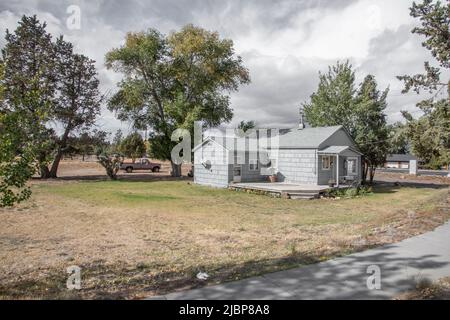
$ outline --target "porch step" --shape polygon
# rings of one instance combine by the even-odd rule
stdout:
[[[310,200],[319,198],[319,192],[315,191],[317,192],[310,192],[292,193],[288,193],[290,199],[297,200]]]

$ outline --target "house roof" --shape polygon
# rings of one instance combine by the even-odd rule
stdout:
[[[335,133],[343,128],[342,126],[333,126],[331,127],[322,127],[306,128],[301,130],[297,129],[289,129],[284,133],[280,133],[279,138],[279,148],[319,148],[321,144],[329,138]]]
[[[330,146],[318,151],[319,154],[333,154],[331,155],[341,154],[347,151],[348,153],[348,151],[361,155],[363,154],[349,146]]]
[[[218,140],[212,137],[208,137],[202,141],[203,142],[194,147],[192,151],[194,152],[198,149],[205,144],[209,142],[212,142],[221,147],[229,151],[229,150],[225,145],[221,143],[220,139]]]
[[[388,154],[386,160],[388,162],[408,162],[411,160],[418,160],[418,158],[411,154]]]
[[[336,133],[341,130],[347,133],[342,126],[331,126],[329,127],[308,127],[301,130],[297,128],[280,130],[278,134],[278,145],[275,147],[269,147],[268,149],[276,148],[283,149],[320,149],[323,143],[325,142]],[[193,151],[195,151],[207,142],[212,141],[219,145],[227,150],[231,150],[226,145],[226,138],[208,137],[200,144],[195,147]],[[348,149],[360,154],[357,150],[350,148],[353,146],[334,146],[331,148],[346,148],[341,150],[335,149],[329,149],[328,152],[333,154],[340,153]],[[266,143],[273,138],[261,138],[258,139],[263,146],[271,145],[273,143]],[[348,137],[352,140],[350,136]]]

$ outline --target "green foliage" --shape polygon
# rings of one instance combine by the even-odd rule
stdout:
[[[400,122],[398,122],[391,125],[388,125],[389,139],[388,154],[406,154],[410,152],[409,141],[407,133],[407,126]]]
[[[94,154],[98,156],[102,153],[108,151],[110,144],[108,140],[109,133],[103,131],[95,129],[91,131],[84,131],[78,136],[69,137],[68,143],[72,148],[68,149],[69,152],[80,154],[83,156],[83,162],[86,156]]]
[[[433,111],[427,113],[418,119],[413,119],[408,113],[404,112],[404,116],[408,119],[406,130],[411,142],[413,153],[423,160],[426,165],[438,169],[443,166],[450,163],[450,111],[449,102],[444,99],[433,103]]]
[[[12,101],[19,104],[18,98],[11,94],[11,89],[6,86],[5,80],[7,69],[5,65],[5,59],[0,60],[0,207],[7,207],[23,201],[29,198],[31,194],[31,190],[27,185],[27,181],[31,178],[35,171],[34,162],[35,146],[31,141],[27,130],[36,118],[33,114],[24,109],[13,111],[8,108],[7,102]],[[27,101],[34,105],[38,102],[33,99],[39,98],[36,89],[28,93]],[[26,125],[22,122],[18,122],[22,117],[27,120]]]
[[[57,81],[57,97],[52,112],[52,119],[61,124],[63,128],[63,132],[61,136],[55,139],[56,150],[49,176],[53,178],[57,177],[58,166],[62,156],[64,152],[74,146],[68,145],[70,134],[74,131],[80,129],[89,129],[94,123],[96,118],[100,113],[100,104],[102,99],[98,88],[99,84],[95,67],[95,62],[83,55],[73,53],[73,45],[60,37],[54,45],[54,49],[56,57]]]
[[[244,121],[244,120],[240,122],[238,126],[238,129],[243,130],[241,131],[245,132],[249,130],[254,129],[256,126],[254,121]]]
[[[303,107],[308,121],[313,127],[342,125],[355,141],[357,146],[364,155],[365,166],[363,181],[368,177],[372,183],[376,167],[385,162],[388,146],[388,130],[384,111],[387,105],[386,100],[388,89],[381,93],[377,88],[377,84],[373,75],[367,75],[357,91],[355,87],[355,76],[351,66],[348,61],[344,63],[338,62],[336,66],[329,67],[328,74],[319,74],[320,80],[318,89],[311,97],[310,103],[304,103]]]
[[[373,181],[376,168],[384,164],[388,150],[389,144],[388,140],[389,136],[389,129],[388,131],[386,116],[384,112],[387,106],[386,97],[387,99],[388,89],[383,92],[378,91],[375,79],[372,75],[367,75],[359,89],[355,100],[355,104],[357,109],[355,113],[355,127],[354,138],[358,147],[364,156],[365,166],[363,174],[363,181],[365,181],[368,174],[370,183],[374,182]]]
[[[20,115],[16,113],[0,111],[0,207],[10,206],[28,199],[31,195],[31,191],[26,182],[31,178],[35,171],[35,168],[33,163],[35,150],[33,144],[26,140],[21,130],[17,128],[17,119]]]
[[[35,16],[29,17],[23,15],[15,31],[11,33],[7,30],[5,39],[6,43],[2,51],[1,59],[5,70],[2,82],[4,89],[4,109],[21,115],[16,119],[26,133],[27,139],[32,139],[38,151],[35,153],[37,165],[43,178],[56,177],[59,163],[63,154],[75,146],[68,145],[69,137],[73,131],[88,128],[94,123],[95,117],[99,114],[101,98],[98,89],[99,82],[93,61],[82,55],[74,54],[72,44],[64,41],[62,37],[53,42],[51,36],[46,30],[46,23],[41,23]],[[55,131],[48,127],[55,123],[59,124],[63,129],[62,133],[59,137]]]
[[[124,46],[110,51],[106,56],[106,67],[124,74],[125,78],[118,84],[119,90],[109,101],[108,106],[111,111],[115,111],[118,118],[124,121],[131,121],[136,129],[150,129],[150,153],[152,157],[164,160],[170,160],[170,152],[175,145],[170,139],[173,131],[180,128],[193,131],[194,121],[202,121],[207,126],[215,126],[231,120],[232,114],[228,93],[237,90],[239,85],[249,83],[249,77],[247,69],[243,67],[241,57],[235,57],[232,40],[220,39],[218,34],[188,24],[180,31],[174,32],[167,37],[153,29],[144,32],[128,33]]]
[[[111,149],[112,153],[120,153],[120,146],[122,142],[123,138],[123,134],[121,129],[117,130],[113,138]]]
[[[144,142],[140,134],[136,132],[129,134],[125,139],[121,141],[119,149],[120,153],[121,153],[125,156],[132,159],[134,163],[136,158],[139,158],[144,156],[146,152],[146,147]]]
[[[107,153],[103,153],[97,156],[98,161],[105,169],[108,176],[111,180],[117,180],[117,174],[120,169],[120,166],[123,161],[123,158],[116,154],[112,155],[108,155]]]
[[[425,61],[425,73],[411,76],[405,75],[397,78],[405,83],[404,94],[412,90],[418,93],[424,90],[435,94],[430,98],[417,104],[423,113],[422,117],[415,119],[407,112],[402,112],[407,122],[405,130],[410,140],[411,147],[414,154],[425,161],[428,167],[438,168],[450,164],[450,80],[445,81],[441,80],[443,74],[448,74],[450,67],[450,25],[450,2],[444,3],[438,1],[424,0],[421,4],[413,3],[411,10],[411,16],[418,19],[422,25],[413,29],[413,33],[425,36],[423,46],[429,50],[439,63],[440,68],[431,66],[430,62]],[[438,100],[438,93],[447,91],[447,97]],[[442,73],[441,67],[447,72]]]
[[[371,195],[373,192],[372,188],[373,187],[361,185],[363,186],[353,187],[349,188],[331,189],[327,191],[326,196],[332,198],[353,198],[363,196]]]
[[[311,102],[303,104],[305,115],[310,125],[314,127],[323,126],[328,126],[343,125],[346,130],[353,136],[355,136],[356,124],[355,116],[357,108],[354,97],[356,93],[355,84],[355,75],[351,65],[347,61],[344,63],[339,62],[334,66],[330,66],[327,74],[319,73],[319,85],[317,91],[311,95]]]
[[[42,176],[48,172],[47,164],[51,155],[52,139],[55,133],[44,125],[51,119],[51,110],[55,103],[56,81],[54,54],[54,50],[50,35],[46,31],[46,23],[41,24],[35,16],[29,17],[23,16],[13,34],[7,30],[5,38],[6,42],[0,56],[4,67],[4,76],[1,82],[4,89],[4,100],[2,108],[4,113],[13,113],[20,131],[20,137],[27,140],[31,140],[34,148],[39,151],[34,153]]]
[[[450,2],[446,1],[443,4],[441,1],[425,0],[421,4],[413,3],[411,10],[411,16],[420,20],[421,26],[413,29],[412,32],[426,37],[426,40],[421,44],[430,51],[443,68],[450,68]]]

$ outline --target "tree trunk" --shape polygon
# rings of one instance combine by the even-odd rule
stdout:
[[[367,180],[368,172],[369,167],[367,162],[365,161],[363,162],[362,175],[362,184],[366,184]]]
[[[373,183],[374,178],[376,170],[376,167],[375,166],[371,166],[370,169],[370,185],[374,184]]]
[[[46,179],[50,178],[50,171],[47,166],[46,164],[39,164],[40,175],[41,179]]]
[[[57,153],[51,167],[50,173],[49,173],[51,178],[57,178],[57,173],[59,165],[60,162],[63,155],[63,151],[67,146],[67,141],[71,128],[70,121],[61,139],[58,149]]]
[[[57,153],[53,162],[49,173],[49,177],[52,178],[57,178],[57,172],[59,165],[60,162],[63,155],[62,149],[60,148],[59,148]]]
[[[39,170],[40,178],[43,179],[48,179],[50,176],[50,172],[47,164],[45,160],[46,160],[46,156],[45,152],[40,152],[37,157],[37,165]]]
[[[172,171],[171,173],[172,177],[181,177],[182,175],[181,169],[181,165],[178,165],[172,162],[171,163]]]

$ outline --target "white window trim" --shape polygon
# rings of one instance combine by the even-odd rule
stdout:
[[[321,165],[322,171],[330,171],[331,169],[331,156],[322,156],[321,161]],[[328,158],[328,168],[325,168],[324,165],[324,159],[327,158]]]
[[[259,161],[256,159],[250,159],[249,162],[249,171],[258,171],[259,169]],[[252,165],[255,165],[253,169],[252,170]]]

